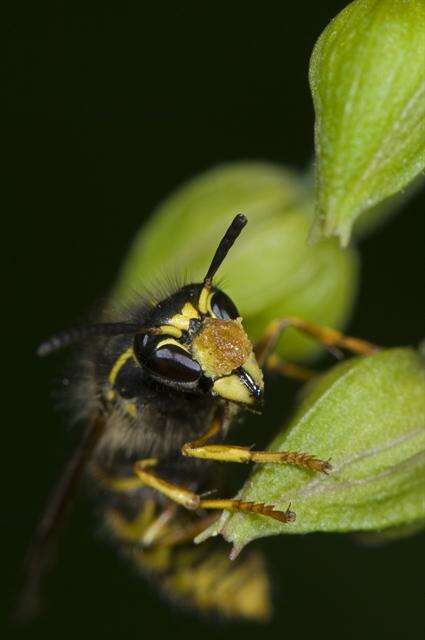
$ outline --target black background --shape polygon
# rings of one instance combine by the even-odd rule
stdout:
[[[3,123],[6,133],[3,213],[2,217],[3,289],[3,444],[2,467],[6,470],[1,517],[4,533],[2,569],[3,601],[9,611],[16,596],[21,560],[36,518],[69,450],[71,439],[62,416],[53,410],[50,395],[53,378],[60,369],[61,357],[40,363],[33,354],[36,343],[51,332],[76,321],[110,287],[130,239],[157,202],[184,179],[223,160],[247,158],[269,159],[303,168],[312,155],[313,114],[307,79],[308,61],[315,39],[345,3],[328,1],[323,3],[160,3],[142,9],[139,3],[118,3],[112,8],[83,4],[15,4],[16,14],[7,16]],[[269,627],[205,621],[168,607],[118,560],[112,551],[92,533],[89,505],[79,499],[61,537],[60,558],[47,583],[48,607],[43,617],[25,628],[7,626],[12,637],[67,638],[89,633],[97,637],[147,637],[153,634],[208,639],[242,633],[249,639],[266,632],[270,638],[316,636],[330,638],[420,638],[424,632],[423,589],[424,535],[373,549],[360,546],[347,536],[329,535],[277,538],[261,542],[276,572],[276,617]],[[362,287],[350,331],[386,345],[415,344],[423,337],[423,195],[418,195],[386,226],[362,243]],[[274,406],[270,413],[280,416],[284,409]]]

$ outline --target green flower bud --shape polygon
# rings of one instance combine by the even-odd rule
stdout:
[[[349,5],[329,24],[316,43],[312,56],[310,70],[310,81],[316,116],[317,196],[316,221],[312,237],[338,235],[343,245],[348,243],[353,223],[358,215],[404,187],[425,167],[425,4],[423,0],[357,0]]]
[[[122,270],[114,295],[118,299],[127,299],[138,280],[141,284],[154,283],[159,273],[185,273],[187,264],[192,277],[203,278],[210,252],[215,250],[219,238],[234,215],[240,211],[249,217],[249,227],[254,218],[267,218],[270,214],[283,211],[301,198],[301,187],[296,174],[269,163],[241,162],[216,167],[192,179],[178,189],[160,205],[135,239]],[[193,263],[201,263],[196,273],[193,267]]]
[[[333,469],[328,476],[285,465],[257,465],[239,495],[241,499],[272,504],[283,511],[290,504],[296,515],[296,522],[285,525],[264,517],[242,514],[224,514],[220,523],[207,534],[220,533],[239,548],[256,538],[283,533],[290,534],[318,531],[349,532],[380,530],[404,526],[422,525],[425,518],[425,362],[419,354],[407,348],[386,350],[365,358],[353,358],[337,365],[318,379],[301,402],[288,428],[278,435],[270,448],[274,451],[292,450],[312,453],[323,459],[331,458]]]
[[[241,237],[234,246],[220,269],[218,279],[236,303],[251,337],[255,339],[261,335],[268,322],[285,315],[296,315],[317,323],[341,327],[349,316],[356,290],[358,270],[357,254],[353,250],[343,251],[334,240],[326,240],[310,248],[306,241],[312,214],[312,204],[306,201],[300,179],[294,174],[282,168],[266,163],[237,163],[216,168],[194,179],[179,189],[161,205],[137,237],[126,261],[113,298],[114,302],[126,301],[140,284],[150,289],[160,274],[187,274],[190,281],[202,280],[219,240],[231,219],[238,211],[246,214],[249,222]],[[287,358],[298,360],[313,356],[321,347],[289,328],[279,347]]]

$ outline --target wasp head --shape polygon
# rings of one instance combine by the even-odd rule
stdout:
[[[192,392],[206,393],[247,407],[258,412],[262,406],[264,384],[262,373],[255,356],[252,344],[245,331],[235,304],[224,292],[211,285],[201,283],[186,286],[155,307],[147,323],[154,328],[151,333],[135,336],[134,353],[141,366],[147,369],[154,380],[168,386]]]
[[[155,306],[143,321],[131,323],[125,322],[101,323],[77,327],[58,333],[40,345],[37,353],[45,355],[76,342],[91,338],[130,335],[134,336],[133,355],[146,374],[146,378],[163,385],[187,392],[206,393],[250,408],[257,411],[261,408],[264,387],[262,373],[236,307],[232,300],[222,291],[213,285],[213,277],[247,221],[244,215],[238,214],[230,225],[218,246],[206,275],[202,283],[187,285]]]

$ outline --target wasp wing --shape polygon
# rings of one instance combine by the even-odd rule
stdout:
[[[39,610],[42,581],[51,555],[54,537],[63,520],[68,505],[72,499],[84,469],[104,429],[104,421],[102,417],[97,415],[89,421],[73,454],[67,463],[58,482],[49,498],[42,516],[36,528],[25,559],[23,573],[23,586],[19,598],[16,616],[19,620],[26,620],[35,616]]]

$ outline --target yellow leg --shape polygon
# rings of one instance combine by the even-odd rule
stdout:
[[[187,542],[193,541],[194,538],[214,522],[216,521],[220,514],[211,514],[206,516],[188,524],[188,525],[169,529],[171,530],[163,535],[159,541],[160,546],[175,546],[183,544]]]
[[[295,514],[289,509],[283,512],[275,510],[273,506],[260,503],[246,502],[238,500],[226,499],[219,499],[207,500],[203,499],[197,494],[183,487],[171,483],[162,479],[146,469],[156,464],[151,460],[135,462],[134,468],[135,474],[142,480],[144,485],[148,486],[158,491],[173,501],[181,505],[190,510],[202,509],[225,510],[247,512],[255,513],[271,517],[282,522],[292,522],[295,518]]]
[[[211,426],[205,433],[195,440],[188,444],[195,446],[201,446],[203,445],[212,438],[220,433],[222,426],[223,422],[221,418],[217,414],[214,418]]]
[[[319,342],[330,348],[343,348],[356,354],[365,355],[369,355],[378,350],[378,347],[366,341],[353,337],[344,335],[338,331],[328,327],[323,327],[303,320],[293,316],[287,317],[273,321],[266,330],[264,336],[256,346],[255,348],[258,361],[261,367],[266,362],[268,357],[273,350],[281,334],[285,328],[291,326],[310,336]]]
[[[316,376],[317,372],[307,368],[283,360],[275,354],[271,354],[267,359],[264,366],[267,370],[273,373],[277,373],[283,376],[304,382],[309,380]]]
[[[148,547],[158,543],[157,542],[166,534],[168,526],[175,516],[178,505],[176,504],[172,504],[163,511],[147,528],[144,533],[141,541],[143,546]]]
[[[257,463],[268,463],[289,464],[328,474],[331,470],[330,462],[319,459],[312,455],[303,452],[287,451],[279,452],[257,451],[252,451],[250,448],[233,445],[211,445],[197,446],[197,442],[183,444],[182,451],[183,455],[202,459],[207,459],[225,462],[244,463],[252,462]]]
[[[257,451],[253,451],[248,447],[234,445],[218,444],[206,445],[205,443],[219,432],[222,424],[220,418],[216,417],[207,432],[199,438],[183,445],[181,451],[184,456],[225,462],[244,463],[267,463],[290,464],[300,467],[327,474],[332,468],[329,462],[303,452],[289,451],[277,452]]]
[[[106,472],[98,465],[92,464],[90,468],[90,471],[95,480],[103,487],[111,491],[119,493],[126,493],[138,490],[143,487],[143,483],[137,476],[119,477],[110,475]]]
[[[202,509],[215,509],[242,512],[254,513],[271,517],[283,523],[289,523],[295,521],[297,515],[292,511],[290,510],[290,506],[284,511],[275,510],[274,506],[261,503],[249,502],[232,499],[216,499],[214,500],[201,500],[200,505]]]
[[[141,542],[146,531],[154,519],[155,515],[155,505],[152,499],[144,504],[135,518],[129,521],[118,509],[112,508],[107,511],[105,515],[107,525],[114,535],[122,541],[131,542]]]
[[[200,497],[193,492],[185,488],[169,482],[161,478],[148,469],[156,465],[157,461],[152,459],[137,461],[134,466],[134,471],[137,477],[141,480],[144,485],[154,489],[166,496],[171,500],[191,510],[198,508],[200,503]]]
[[[136,543],[145,548],[150,547],[157,544],[164,536],[168,538],[168,530],[170,522],[175,516],[177,505],[173,504],[163,510],[159,515],[155,515],[156,506],[153,500],[148,500],[142,507],[139,513],[133,520],[128,520],[118,509],[111,509],[106,512],[106,522],[112,532],[119,540],[127,542]]]

